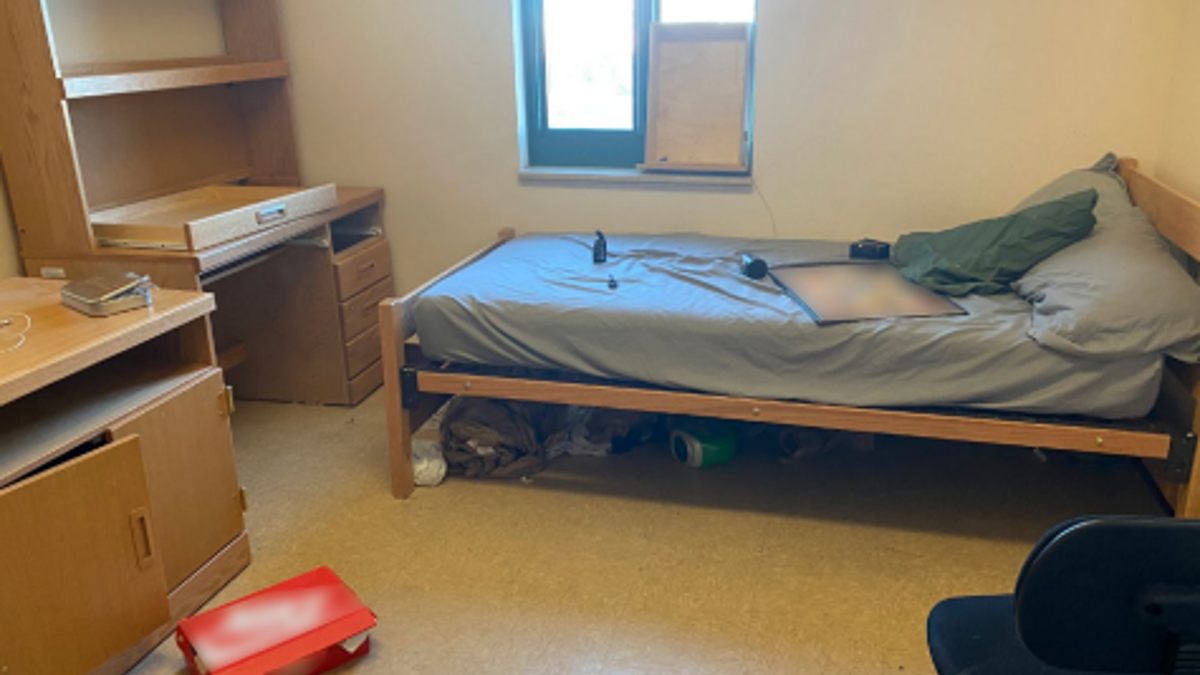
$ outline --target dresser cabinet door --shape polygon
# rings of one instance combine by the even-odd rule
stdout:
[[[0,672],[12,675],[66,675],[90,672],[171,620],[160,552],[155,545],[149,495],[137,437],[122,439],[0,491]]]
[[[114,438],[137,434],[141,440],[158,540],[161,549],[168,588],[172,589],[185,580],[244,530],[239,482],[236,473],[228,414],[224,401],[225,387],[221,371],[214,368],[201,380],[151,408],[112,427]]]

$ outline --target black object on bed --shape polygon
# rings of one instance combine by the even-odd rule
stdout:
[[[741,259],[740,266],[742,274],[747,277],[754,280],[760,280],[766,277],[769,272],[769,265],[762,259],[749,254],[742,254]]]
[[[608,258],[608,254],[607,239],[601,230],[596,230],[596,239],[593,245],[593,264],[599,264],[607,262]]]
[[[849,254],[851,259],[862,260],[867,260],[884,261],[890,259],[891,247],[887,242],[867,238],[851,243]]]

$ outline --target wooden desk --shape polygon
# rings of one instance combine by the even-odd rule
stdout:
[[[175,622],[194,611],[250,562],[242,515],[243,497],[236,477],[229,426],[230,407],[221,371],[216,365],[208,317],[215,307],[211,294],[181,291],[155,290],[153,307],[101,319],[87,317],[59,304],[60,282],[29,279],[0,280],[0,317],[28,317],[30,325],[21,346],[0,356],[0,574],[0,672],[41,674],[125,672],[173,630]]]
[[[377,188],[338,187],[338,207],[197,252],[160,251],[107,248],[68,257],[26,257],[26,272],[32,276],[78,279],[101,273],[130,271],[145,275],[164,288],[214,292],[220,309],[213,317],[213,329],[222,365],[239,398],[354,406],[383,383],[375,307],[378,301],[394,292],[390,253],[382,222],[383,191]]]

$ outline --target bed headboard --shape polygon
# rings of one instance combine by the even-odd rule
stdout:
[[[1139,169],[1137,160],[1128,158],[1120,160],[1119,171],[1126,183],[1133,202],[1147,214],[1160,234],[1184,251],[1194,260],[1200,259],[1200,203],[1144,173]],[[1200,366],[1168,359],[1169,366],[1195,400],[1200,400]],[[1194,513],[1195,507],[1189,503],[1194,498],[1176,483],[1165,483],[1159,480],[1163,493],[1179,512]],[[1193,406],[1191,413],[1193,430],[1200,430],[1200,406]],[[1200,484],[1200,460],[1193,464],[1191,481],[1193,485]],[[1158,476],[1158,469],[1152,468],[1151,473]],[[1170,389],[1164,385],[1164,394]]]
[[[1120,161],[1119,172],[1126,183],[1133,202],[1145,212],[1162,235],[1194,259],[1200,260],[1200,203],[1142,172],[1136,159],[1127,158]]]

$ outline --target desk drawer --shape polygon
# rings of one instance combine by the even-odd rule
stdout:
[[[356,405],[378,388],[383,383],[383,374],[382,361],[377,361],[352,380],[349,385],[350,405]]]
[[[343,329],[343,338],[348,342],[354,339],[373,326],[378,326],[378,304],[393,293],[392,278],[389,276],[357,295],[352,299],[341,304],[341,317]]]
[[[381,358],[381,346],[379,328],[378,323],[346,345],[345,353],[348,376],[352,378],[358,375],[373,363]]]
[[[119,247],[198,251],[337,207],[336,187],[330,184],[312,188],[213,185],[99,212],[91,216],[92,226],[98,245],[105,247]]]
[[[335,258],[335,270],[339,299],[346,300],[381,280],[391,275],[390,252],[386,238],[381,236],[357,245]]]

